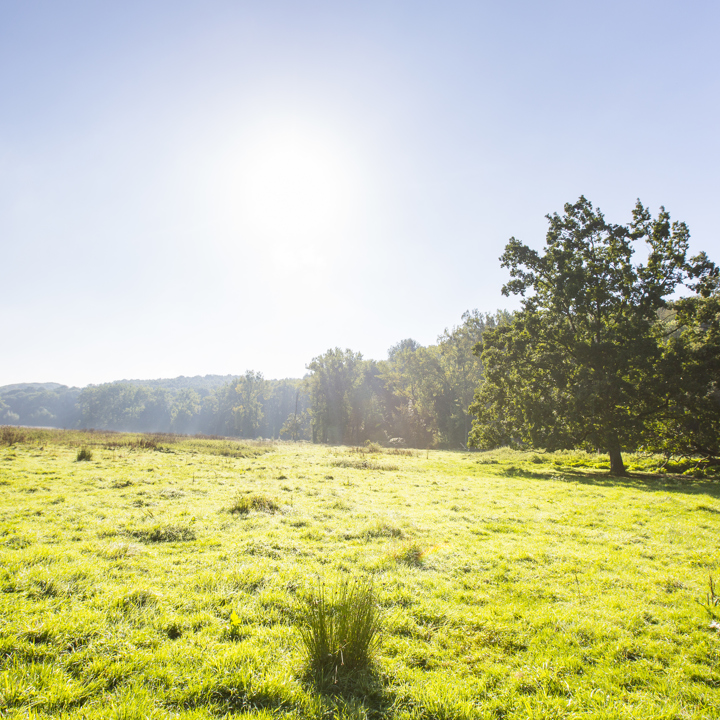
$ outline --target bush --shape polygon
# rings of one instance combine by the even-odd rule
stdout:
[[[323,581],[302,603],[297,616],[297,626],[309,676],[321,690],[328,690],[334,686],[343,691],[371,667],[381,639],[382,619],[376,599],[374,586],[370,580],[344,577],[328,588]]]
[[[12,445],[26,442],[28,436],[23,431],[11,426],[2,426],[0,429],[0,444],[11,446]]]
[[[93,455],[91,449],[84,447],[80,449],[79,448],[76,459],[78,462],[83,461],[88,461],[92,460]]]

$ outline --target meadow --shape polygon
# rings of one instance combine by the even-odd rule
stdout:
[[[663,466],[659,457],[626,456],[630,478],[609,478],[606,457],[579,452],[550,453],[503,450],[484,453],[338,447],[171,436],[5,429],[0,436],[0,711],[2,718],[97,718],[121,720],[181,718],[397,718],[407,720],[465,718],[598,718],[707,719],[720,717],[720,635],[713,621],[720,608],[709,578],[719,577],[720,483],[687,463]],[[379,606],[384,628],[372,667],[350,687],[318,689],[307,675],[297,623],[305,598],[349,575],[368,579]]]

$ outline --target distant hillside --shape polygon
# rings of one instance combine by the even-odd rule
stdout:
[[[19,383],[2,386],[0,386],[0,396],[9,393],[19,390],[29,391],[30,390],[57,390],[61,388],[67,388],[67,386],[57,383],[50,382],[48,383]]]
[[[81,392],[80,388],[72,388],[56,383],[18,383],[0,387],[0,424],[60,427],[76,427],[80,418],[77,402]]]
[[[214,390],[227,384],[241,376],[237,375],[209,375],[201,376],[197,375],[192,377],[186,376],[181,376],[169,379],[127,379],[116,381],[112,384],[122,383],[141,387],[156,388],[160,388],[168,390],[177,390],[190,389],[198,391],[203,390]]]

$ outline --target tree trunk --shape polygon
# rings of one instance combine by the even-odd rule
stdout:
[[[610,474],[616,476],[625,476],[627,473],[622,458],[621,449],[619,444],[615,444],[609,449],[610,465]]]

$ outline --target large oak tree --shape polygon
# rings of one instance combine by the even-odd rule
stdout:
[[[706,296],[709,292],[708,279],[717,271],[704,255],[687,260],[689,231],[684,223],[672,222],[663,207],[656,219],[637,201],[630,225],[611,224],[584,196],[575,203],[566,205],[564,215],[551,214],[543,254],[511,238],[501,258],[502,266],[508,268],[511,276],[502,293],[522,295],[522,307],[511,323],[486,332],[481,348],[485,374],[470,410],[476,415],[470,441],[474,446],[530,445],[551,450],[582,446],[600,449],[609,454],[612,474],[625,474],[621,451],[639,445],[651,420],[667,410],[673,392],[672,379],[663,369],[665,340],[658,313],[681,283]],[[633,260],[636,244],[644,244],[648,258],[641,264]]]

